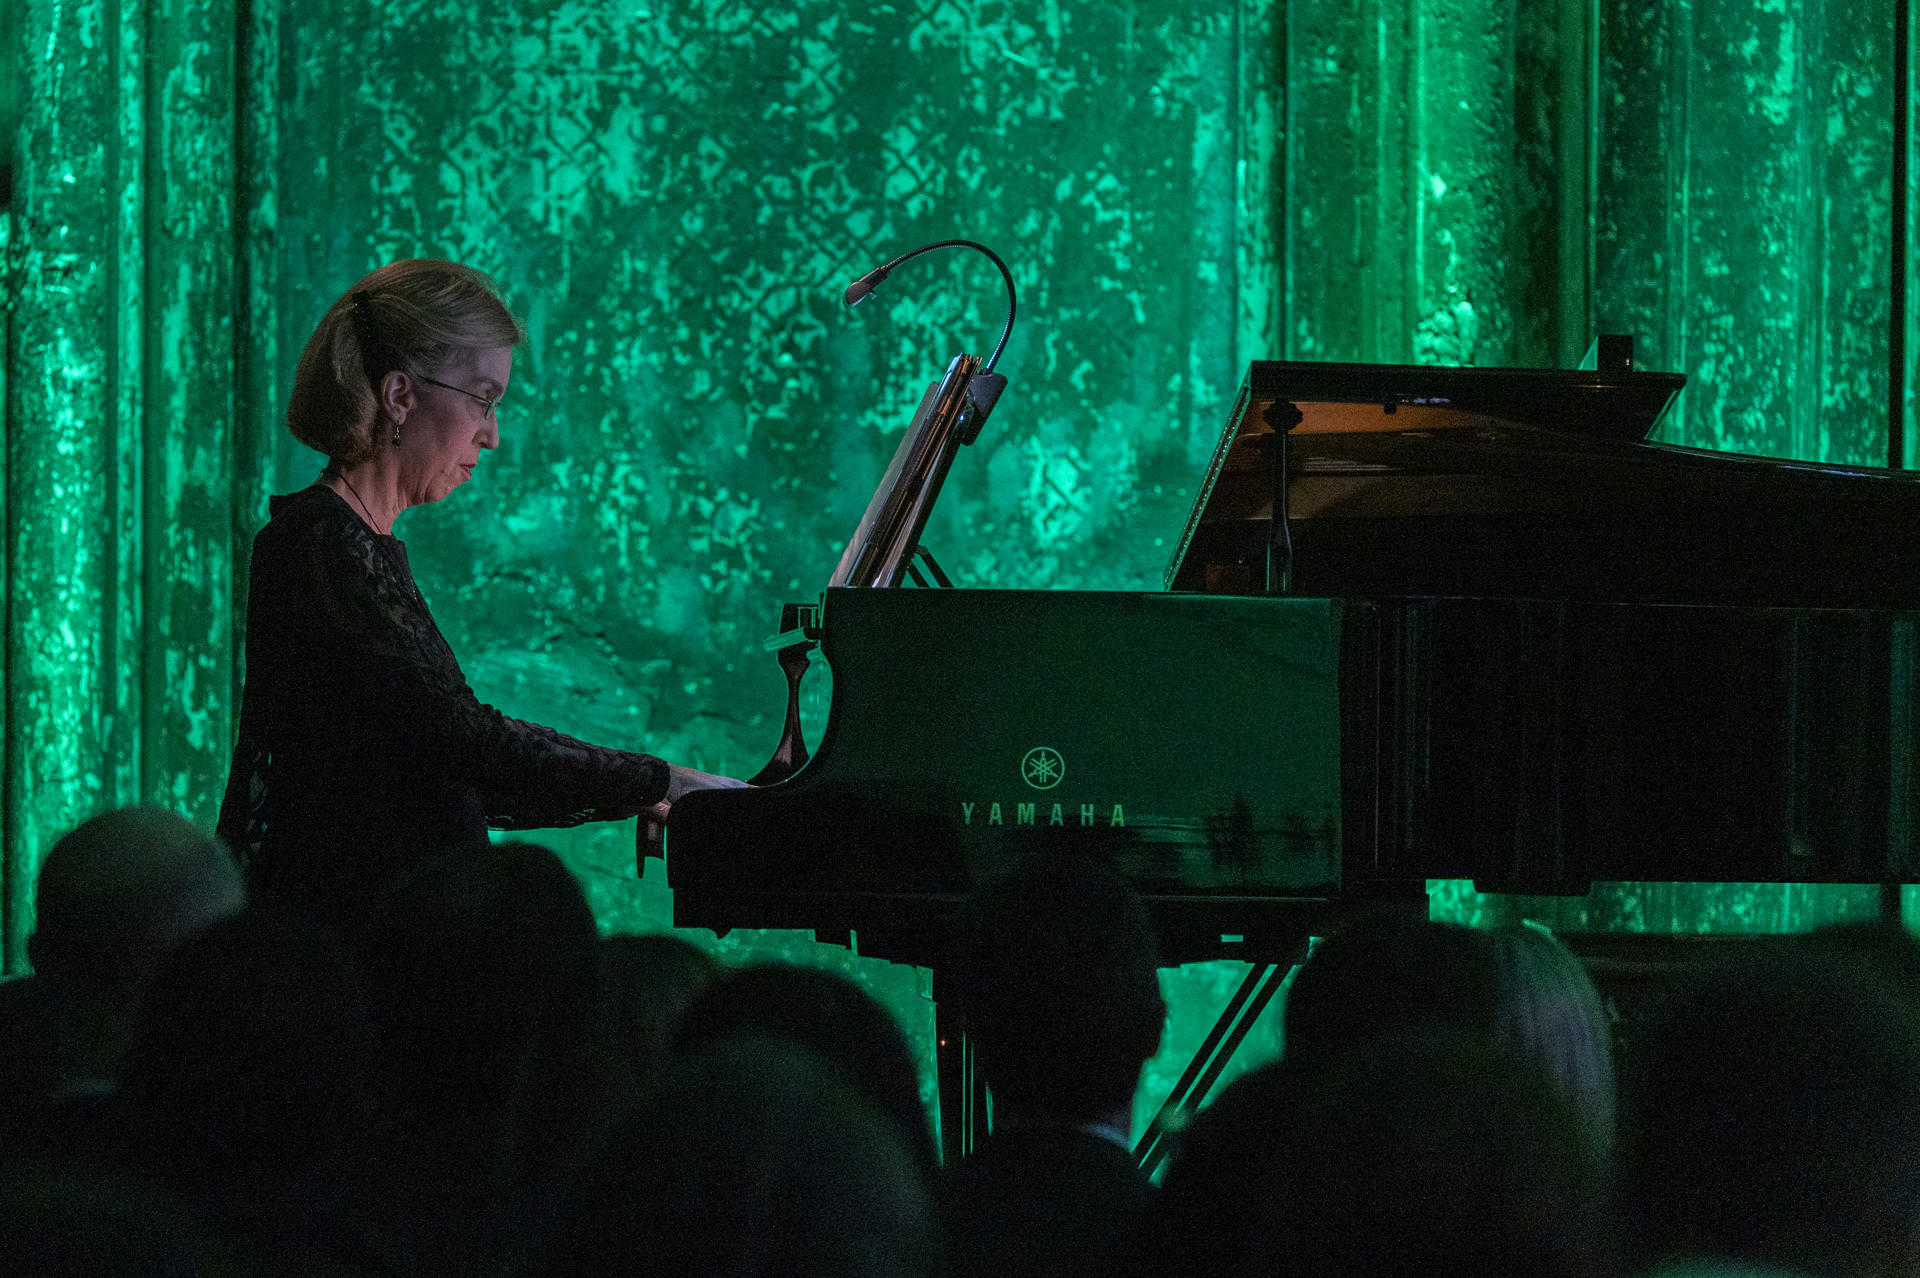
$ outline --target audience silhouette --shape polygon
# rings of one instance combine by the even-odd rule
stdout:
[[[551,1270],[567,1278],[601,1278],[608,1274],[697,1275],[730,1278],[922,1278],[935,1272],[936,1236],[920,1167],[894,1120],[884,1115],[812,1053],[791,1040],[731,1034],[701,1046],[675,1063],[640,1112],[629,1136],[613,1145],[593,1180],[585,1210]]]
[[[1627,1229],[1637,1266],[1667,1273],[1715,1272],[1730,1266],[1803,1275],[1911,1275],[1920,1259],[1920,1008],[1870,963],[1822,941],[1713,972],[1676,992],[1653,1022],[1642,1030],[1627,1064],[1622,1157]]]
[[[1579,959],[1546,928],[1531,923],[1495,928],[1484,934],[1496,972],[1497,1002],[1494,1030],[1495,1038],[1539,1062],[1580,1117],[1582,1129],[1596,1158],[1610,1155],[1615,1133],[1617,1095],[1611,1027],[1598,991]]]
[[[1283,1051],[1294,1060],[1322,1059],[1396,1034],[1453,1031],[1484,1039],[1493,1033],[1499,1010],[1499,977],[1485,935],[1463,927],[1387,910],[1359,916],[1319,942],[1291,981],[1284,1008]]]
[[[0,1146],[62,1154],[103,1153],[104,1123],[153,969],[173,950],[203,927],[244,907],[240,870],[224,846],[177,815],[155,807],[131,807],[96,816],[57,841],[42,863],[36,882],[35,926],[26,946],[35,974],[0,987],[0,1042]]]
[[[1031,863],[975,894],[956,924],[952,960],[953,987],[979,1051],[992,1105],[990,1135],[971,1156],[948,1167],[937,1185],[952,1274],[1069,1275],[1108,1273],[1124,1254],[1151,1192],[1129,1149],[1132,1103],[1143,1065],[1159,1046],[1166,1013],[1158,982],[1155,934],[1143,907],[1119,875],[1096,861],[1065,857]]]
[[[138,1035],[128,1057],[121,1090],[123,1156],[131,1168],[229,1233],[266,1248],[290,1246],[357,1265],[392,1268],[399,1260],[364,1224],[342,1188],[363,1174],[373,1154],[372,1030],[358,979],[336,938],[276,912],[255,909],[210,925],[162,964],[148,993]]]
[[[599,946],[599,985],[597,995],[600,1026],[610,1046],[636,1081],[644,1081],[665,1063],[681,1021],[692,1002],[721,975],[720,965],[704,951],[678,936],[657,933],[639,935],[623,934],[604,937]]]
[[[1853,926],[1761,945],[1683,985],[1627,1039],[1617,1097],[1607,1011],[1578,957],[1540,927],[1470,930],[1391,910],[1361,916],[1315,945],[1285,994],[1283,1058],[1245,1073],[1178,1134],[1161,1190],[1139,1172],[1129,1148],[1133,1095],[1164,1028],[1154,935],[1144,908],[1112,868],[1070,855],[1035,861],[980,889],[952,921],[944,982],[966,1023],[989,1087],[991,1129],[970,1156],[939,1162],[911,1048],[887,1010],[840,974],[774,963],[729,970],[674,936],[600,938],[580,884],[547,848],[509,843],[424,864],[348,939],[244,902],[235,862],[218,844],[172,813],[136,807],[87,821],[53,847],[40,872],[32,974],[0,987],[0,1274],[542,1278],[634,1273],[734,1278],[965,1278],[969,1275],[1527,1275],[1538,1278],[1848,1277],[1913,1274],[1920,1257],[1920,947],[1900,928]]]
[[[936,1169],[937,1156],[910,1044],[885,1008],[845,977],[820,969],[781,964],[756,964],[722,978],[689,1007],[679,1029],[679,1043],[688,1051],[739,1033],[786,1039],[811,1050],[874,1107],[897,1124],[901,1137],[925,1175]]]
[[[1151,1217],[1141,1234],[1138,1267],[1147,1273],[1234,1272],[1259,1263],[1255,1246],[1281,1152],[1288,1145],[1301,1083],[1326,1063],[1401,1035],[1456,1033],[1476,1041],[1491,1041],[1499,1007],[1497,969],[1484,937],[1470,930],[1398,911],[1384,910],[1361,915],[1316,944],[1289,984],[1283,1015],[1283,1059],[1243,1074],[1182,1133]]]
[[[536,1224],[546,1204],[593,1154],[628,1102],[621,1075],[597,1030],[598,935],[592,914],[576,880],[552,851],[532,844],[507,843],[434,861],[395,887],[365,941],[364,973],[376,1030],[375,1092],[383,1128],[382,1169],[370,1210],[425,1273],[501,1273],[528,1269],[541,1245]]]
[[[1276,1153],[1276,1168],[1260,1187],[1261,1210],[1251,1247],[1254,1272],[1294,1272],[1336,1278],[1445,1278],[1508,1274],[1548,1278],[1600,1278],[1610,1266],[1603,1172],[1591,1153],[1577,1111],[1539,1063],[1520,1052],[1456,1034],[1394,1037],[1351,1050],[1304,1076]]]

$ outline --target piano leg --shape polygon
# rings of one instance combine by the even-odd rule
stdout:
[[[1294,963],[1255,962],[1219,1017],[1158,1112],[1135,1146],[1134,1154],[1144,1172],[1151,1176],[1170,1150],[1166,1138],[1179,1124],[1177,1120],[1196,1111],[1291,971]]]
[[[977,1066],[973,1041],[967,1033],[964,1017],[939,990],[935,997],[936,1069],[939,1100],[939,1133],[942,1162],[955,1163],[969,1154],[989,1131],[988,1103],[984,1079]],[[936,989],[940,977],[936,969]]]

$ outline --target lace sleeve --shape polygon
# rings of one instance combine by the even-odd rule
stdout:
[[[579,774],[605,773],[605,786],[587,785],[583,792],[623,792],[635,796],[616,806],[580,806],[575,796],[559,793],[543,793],[511,784],[482,787],[488,825],[502,829],[560,828],[597,820],[620,819],[637,815],[664,797],[668,783],[668,765],[654,757],[594,746],[546,727],[502,716],[505,732],[526,738],[522,749],[544,752],[555,760],[568,760],[565,766]],[[635,789],[630,774],[635,760],[657,769],[657,780],[651,771],[644,785]],[[493,708],[477,702],[484,711]]]
[[[267,755],[256,738],[243,694],[238,734],[228,781],[217,820],[216,833],[245,869],[258,852],[264,835]]]
[[[592,820],[632,817],[661,799],[668,785],[668,765],[653,756],[591,745],[538,725],[507,717],[475,696],[431,617],[397,546],[383,546],[357,524],[341,546],[313,543],[313,576],[321,585],[319,606],[329,631],[341,636],[365,675],[370,693],[369,711],[383,716],[430,757],[437,758],[482,792],[490,823],[512,828],[570,825]]]

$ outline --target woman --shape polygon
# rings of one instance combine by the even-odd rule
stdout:
[[[240,731],[218,831],[244,860],[252,889],[346,932],[356,932],[388,885],[410,868],[451,850],[485,848],[488,828],[553,827],[646,814],[662,819],[667,804],[689,789],[740,784],[639,754],[594,746],[503,714],[475,698],[417,589],[393,524],[410,507],[440,500],[469,478],[482,453],[499,444],[495,414],[524,332],[479,272],[450,262],[408,259],[379,268],[332,305],[310,338],[297,369],[286,421],[294,436],[330,458],[316,485],[270,502],[270,521],[255,540],[251,564]]]

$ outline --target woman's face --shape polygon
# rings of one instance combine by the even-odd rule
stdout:
[[[412,504],[440,501],[471,477],[482,451],[497,448],[499,440],[495,411],[482,401],[494,401],[505,393],[511,373],[512,349],[503,347],[477,350],[453,359],[426,379],[414,377],[412,403],[399,425],[401,443],[397,449],[405,491]]]

